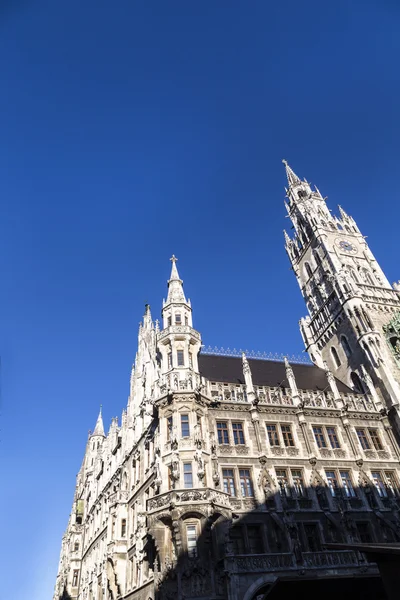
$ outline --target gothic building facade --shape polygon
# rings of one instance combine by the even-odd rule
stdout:
[[[243,600],[283,594],[284,586],[325,582],[331,587],[338,582],[356,581],[366,597],[377,581],[377,567],[356,551],[327,549],[325,544],[339,542],[400,542],[400,449],[398,442],[400,383],[400,285],[391,287],[353,219],[340,209],[340,219],[332,216],[320,192],[298,178],[286,163],[288,210],[296,234],[292,240],[285,233],[286,249],[310,314],[299,324],[312,364],[204,353],[200,332],[194,329],[191,303],[186,298],[173,256],[167,298],[162,307],[162,324],[153,321],[148,305],[139,329],[138,348],[131,375],[129,400],[120,423],[114,418],[106,435],[101,413],[87,443],[85,456],[77,478],[73,507],[63,539],[54,600],[139,600],[207,598]]]

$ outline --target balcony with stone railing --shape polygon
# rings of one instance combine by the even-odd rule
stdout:
[[[361,567],[365,568],[365,560],[354,551],[326,551],[298,553],[297,559],[293,553],[278,553],[243,555],[226,555],[225,559],[229,564],[229,569],[235,573],[251,573],[256,572],[265,573],[279,571],[291,571],[301,569],[344,569]]]
[[[224,402],[235,402],[244,403],[248,402],[245,386],[241,384],[228,384],[220,382],[212,382],[210,391],[211,397],[215,403]],[[289,389],[273,388],[265,386],[255,386],[255,390],[259,403],[265,405],[294,406],[291,390]],[[328,390],[322,391],[298,390],[300,400],[305,408],[324,408],[341,410],[333,396],[332,392]],[[341,395],[341,399],[344,404],[348,406],[349,411],[378,412],[370,396],[363,394],[349,393]]]
[[[167,327],[160,332],[158,336],[158,341],[161,343],[166,338],[170,335],[189,334],[195,339],[200,342],[201,336],[196,330],[191,327],[187,325],[172,325]]]
[[[219,505],[226,508],[230,508],[230,495],[221,491],[216,491],[209,488],[197,488],[195,489],[178,489],[169,491],[152,498],[147,501],[147,509],[149,513],[155,512],[170,505],[179,506],[184,506],[190,504],[201,504],[206,505],[208,504]]]

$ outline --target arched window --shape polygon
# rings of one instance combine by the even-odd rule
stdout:
[[[374,285],[374,282],[371,275],[370,274],[367,270],[364,270],[364,273],[365,279],[368,285]]]
[[[314,254],[315,260],[317,264],[317,265],[321,265],[322,261],[321,262],[321,258],[318,251],[315,251]]]
[[[350,356],[352,353],[349,343],[346,337],[347,336],[342,335],[341,338],[341,343],[344,351],[347,357],[351,357]]]
[[[353,279],[356,283],[359,283],[359,280],[357,275],[355,271],[353,270],[355,269],[349,269],[351,275]]]
[[[307,262],[305,262],[305,268],[307,275],[309,278],[312,277],[312,271],[309,263]]]
[[[351,372],[351,380],[353,387],[354,391],[357,393],[364,393],[363,387],[360,379],[357,373],[353,372]]]
[[[331,347],[331,352],[336,368],[340,367],[341,363],[339,356],[335,347]]]

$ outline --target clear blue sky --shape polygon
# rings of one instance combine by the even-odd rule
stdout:
[[[4,0],[0,6],[0,192],[1,204],[0,231],[2,402],[1,448],[1,531],[2,599],[49,600],[53,592],[62,533],[66,525],[88,429],[93,428],[101,402],[107,424],[126,404],[130,369],[136,350],[137,328],[146,301],[151,304],[154,317],[159,317],[173,252],[178,256],[180,273],[193,304],[195,324],[206,344],[293,353],[303,351],[297,322],[305,310],[283,248],[282,229],[287,223],[283,204],[285,179],[281,158],[287,158],[295,171],[317,185],[333,207],[339,203],[354,215],[391,281],[399,278],[399,95],[400,5],[396,0],[322,1],[192,1]]]

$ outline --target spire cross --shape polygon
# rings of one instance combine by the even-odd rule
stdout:
[[[171,256],[170,261],[173,263],[171,264],[175,264],[178,260],[175,256],[176,255],[172,255],[172,258]]]

